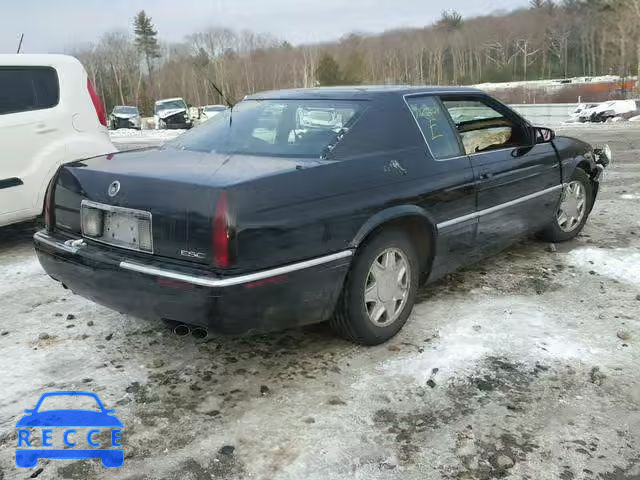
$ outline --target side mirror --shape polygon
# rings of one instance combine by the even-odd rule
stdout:
[[[543,127],[535,127],[535,132],[536,144],[548,143],[552,141],[555,137],[555,133],[552,129]]]

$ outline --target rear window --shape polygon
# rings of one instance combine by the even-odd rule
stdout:
[[[287,156],[320,158],[330,151],[361,115],[367,102],[323,100],[246,100],[218,115],[201,126],[181,136],[168,144],[183,149],[208,152],[270,156]]]
[[[186,103],[181,98],[176,100],[172,100],[162,101],[155,104],[155,111],[156,113],[163,110],[178,109],[186,109],[187,107]]]
[[[138,107],[124,106],[117,106],[113,108],[113,113],[126,114],[136,114],[136,116],[139,112],[137,108]]]
[[[54,69],[46,67],[0,67],[0,114],[6,114],[51,108],[57,105],[59,101],[59,87],[57,74]]]

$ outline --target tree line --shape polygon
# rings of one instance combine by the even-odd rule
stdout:
[[[437,22],[421,28],[391,30],[380,34],[349,34],[336,41],[295,46],[271,35],[214,26],[186,37],[181,43],[161,42],[150,17],[142,11],[133,19],[131,31],[108,31],[97,43],[79,47],[70,52],[81,60],[108,108],[118,104],[138,105],[148,115],[155,99],[182,96],[193,106],[224,102],[214,86],[218,86],[231,101],[240,101],[246,94],[264,90],[322,85],[359,84],[460,84],[589,76],[612,74],[626,77],[640,73],[640,0],[532,0],[529,7],[508,12],[465,19],[456,11],[445,11]]]

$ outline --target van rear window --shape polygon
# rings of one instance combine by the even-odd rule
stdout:
[[[59,103],[59,84],[56,71],[52,68],[46,67],[0,67],[0,115],[14,113],[52,108]]]

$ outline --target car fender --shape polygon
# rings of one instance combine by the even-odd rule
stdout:
[[[575,169],[581,166],[591,175],[597,171],[596,162],[593,153],[592,147],[588,144],[579,140],[567,137],[556,137],[552,143],[560,159],[561,174],[562,182],[566,183],[573,176]]]
[[[426,210],[416,205],[409,204],[405,205],[400,205],[388,208],[378,212],[369,218],[360,228],[349,244],[353,248],[357,248],[360,244],[369,234],[382,225],[391,221],[409,217],[417,217],[423,220],[428,227],[432,232],[434,239],[436,234],[436,223],[431,215]]]
[[[56,159],[47,165],[43,162],[39,163],[47,173],[42,176],[40,186],[34,198],[33,208],[38,211],[37,215],[41,214],[42,212],[46,190],[51,180],[62,165],[67,163],[101,155],[117,152],[117,148],[114,146],[105,130],[105,135],[99,134],[81,135],[75,134],[72,139],[64,138],[57,142],[52,143],[47,149],[42,151],[39,156],[49,159]]]

